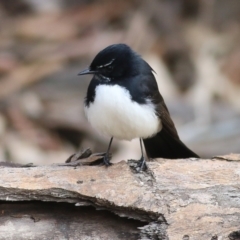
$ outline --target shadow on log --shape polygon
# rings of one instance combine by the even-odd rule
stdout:
[[[79,208],[74,206],[73,204],[65,203],[53,203],[33,202],[29,203],[25,202],[15,203],[1,203],[0,234],[0,240],[7,240],[12,239],[16,240],[43,239],[51,240],[68,239],[126,239],[133,240],[138,239],[139,233],[138,227],[143,226],[144,223],[134,220],[125,219],[117,216],[107,211],[97,211],[92,207],[83,207]]]
[[[148,163],[148,172],[135,172],[135,162],[131,161],[127,163],[123,161],[107,168],[103,166],[84,166],[74,167],[53,165],[49,166],[27,167],[14,167],[4,166],[0,167],[0,200],[5,201],[1,203],[0,215],[0,239],[17,239],[26,239],[24,229],[30,228],[37,235],[27,239],[42,239],[43,234],[56,234],[56,238],[52,237],[43,239],[137,239],[206,240],[240,239],[240,155],[217,156],[213,159],[185,159],[169,160],[159,159]],[[10,203],[18,200],[20,203]],[[38,223],[43,227],[37,228]],[[50,202],[52,203],[43,203],[39,201]],[[38,202],[25,202],[37,200]]]

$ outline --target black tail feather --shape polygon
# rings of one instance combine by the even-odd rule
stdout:
[[[151,158],[159,158],[157,157],[164,158],[173,159],[184,158],[188,158],[192,157],[199,158],[199,156],[188,148],[180,139],[177,139],[173,137],[163,128],[157,135],[147,139],[143,139],[144,144],[147,155]]]

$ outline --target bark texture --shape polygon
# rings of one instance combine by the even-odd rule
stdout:
[[[123,221],[114,227],[114,219],[110,225],[108,220],[104,220],[105,212],[96,213],[91,207],[91,211],[97,216],[96,226],[88,227],[88,238],[85,234],[71,237],[64,236],[60,239],[124,239],[120,237],[129,232],[130,236],[125,239],[135,239],[206,240],[240,239],[240,155],[235,154],[207,159],[186,159],[170,160],[158,159],[148,163],[148,171],[139,173],[135,169],[136,164],[133,160],[127,163],[123,161],[107,168],[102,166],[87,166],[71,167],[54,165],[24,168],[0,166],[0,201],[29,201],[36,200],[40,201],[74,203],[77,212],[71,211],[74,217],[70,218],[65,231],[82,234],[86,222],[94,218],[93,213],[89,213],[89,218],[71,225],[78,217],[79,211],[88,211],[86,206],[93,206],[97,209],[109,210],[119,216],[111,215],[112,219],[122,217],[126,217],[125,221],[128,222],[130,218],[138,221],[125,226]],[[6,231],[11,231],[12,221],[17,219],[7,215],[1,204],[1,214],[0,239],[5,239]],[[36,203],[39,209],[44,208],[46,203]],[[21,237],[20,229],[15,228],[15,232]],[[62,204],[51,203],[55,209]],[[50,227],[46,224],[45,231],[51,231]],[[39,224],[26,218],[33,225]],[[22,228],[23,219],[18,224]],[[91,237],[94,232],[99,236]],[[56,213],[54,218],[59,219]],[[26,215],[31,217],[31,212]],[[1,228],[5,227],[5,233]],[[123,235],[117,233],[122,231]]]

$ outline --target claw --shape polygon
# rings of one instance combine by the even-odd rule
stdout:
[[[111,156],[110,158],[109,154],[106,153],[104,157],[103,158],[103,165],[107,166],[107,167],[113,164],[110,162]]]
[[[139,171],[143,171],[147,170],[147,166],[146,161],[143,155],[138,162],[137,167],[141,168],[140,169]]]

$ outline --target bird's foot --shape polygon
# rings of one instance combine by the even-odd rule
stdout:
[[[146,171],[147,170],[147,166],[146,161],[144,156],[142,156],[138,162],[137,167],[138,169],[139,167],[139,171]]]
[[[105,165],[107,167],[112,165],[111,161],[110,163],[111,158],[111,154],[107,152],[107,154],[106,152],[103,158],[102,165]]]

